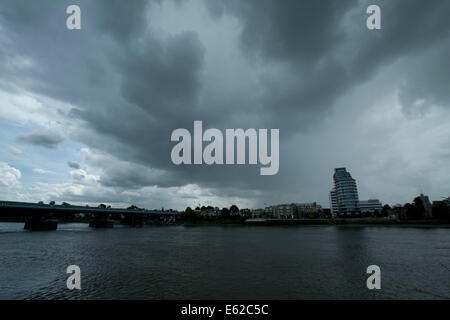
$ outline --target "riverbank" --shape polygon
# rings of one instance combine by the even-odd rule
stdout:
[[[322,226],[328,225],[343,226],[381,226],[386,227],[390,226],[397,227],[417,227],[440,228],[450,228],[450,221],[428,220],[403,220],[376,218],[359,218],[337,219],[250,219],[239,217],[226,218],[214,217],[203,217],[194,219],[181,219],[170,225],[199,226],[241,226],[245,225],[250,226]],[[0,222],[13,223],[25,223],[20,219],[1,219]],[[59,221],[58,224],[82,223],[89,224],[89,221],[85,220],[81,221]],[[141,225],[161,225],[160,223],[152,222],[147,221]],[[120,221],[115,221],[115,226],[128,226],[128,224],[121,223]]]
[[[405,220],[391,219],[369,218],[363,218],[359,219],[357,218],[355,219],[335,219],[331,220],[331,224],[338,225],[368,225],[372,226],[376,225],[385,226],[391,226],[402,227],[400,226],[412,227],[416,226],[421,227],[450,227],[450,221],[430,220]]]
[[[144,221],[140,224],[137,224],[131,227],[150,225],[155,225],[168,226],[172,225],[195,226],[294,226],[347,226],[353,226],[408,227],[433,228],[450,228],[450,221],[435,220],[431,219],[415,220],[403,220],[395,219],[373,218],[319,219],[265,219],[263,218],[253,219],[237,216],[225,218],[221,217],[210,217],[180,218],[171,223],[165,224],[158,220]],[[83,220],[55,220],[59,224],[82,223],[89,224],[90,220],[85,219]],[[16,219],[0,218],[0,222],[11,223],[25,223],[25,219]],[[117,226],[132,226],[128,223],[117,220],[113,222]]]
[[[193,220],[186,220],[181,222],[180,224],[191,226],[197,225],[202,226],[230,225],[277,226],[327,225],[348,226],[374,226],[417,227],[429,227],[450,228],[450,221],[430,220],[402,220],[394,219],[372,218],[359,218],[337,219],[263,219],[223,218],[209,218],[201,218]]]

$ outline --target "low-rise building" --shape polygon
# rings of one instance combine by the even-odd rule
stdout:
[[[266,216],[272,216],[273,218],[286,219],[311,218],[317,218],[321,216],[322,207],[315,202],[311,203],[302,203],[280,204],[274,206],[266,207],[265,212]]]
[[[267,206],[267,208],[266,206],[264,210],[265,212],[265,216],[269,217],[273,217],[275,216],[275,212],[273,211],[275,211],[273,206]]]
[[[363,213],[373,213],[376,211],[381,212],[382,208],[382,206],[381,202],[377,199],[370,199],[368,200],[360,200],[359,202],[359,206],[362,214]]]
[[[311,203],[299,203],[295,204],[297,208],[297,217],[300,218],[319,218],[322,209],[321,205],[319,205],[315,202]]]
[[[265,209],[253,209],[251,212],[252,217],[255,218],[261,218],[265,216]]]

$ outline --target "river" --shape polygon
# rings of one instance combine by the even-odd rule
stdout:
[[[60,224],[57,231],[41,232],[24,231],[21,223],[0,223],[0,299],[450,299],[450,229],[440,228],[321,226],[282,227],[278,226],[152,226],[140,228],[119,227],[105,230],[92,230],[85,224]],[[381,290],[368,290],[366,284],[368,265],[378,265],[381,269]],[[70,265],[78,265],[81,270],[81,290],[68,290],[66,268]]]

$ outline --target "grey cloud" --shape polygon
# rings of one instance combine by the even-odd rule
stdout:
[[[65,140],[62,137],[55,133],[51,133],[49,132],[47,133],[40,133],[22,134],[16,137],[16,140],[21,143],[29,144],[37,146],[39,146],[51,149],[55,149],[58,145],[59,144]]]
[[[341,19],[346,12],[358,3],[356,0],[332,1],[305,1],[287,0],[282,2],[269,0],[255,1],[205,1],[214,13],[223,13],[227,12],[235,15],[241,19],[244,28],[240,36],[244,50],[267,58],[287,60],[306,65],[319,60],[328,55],[329,49],[336,46],[340,41],[345,40],[345,35],[338,25]]]
[[[185,32],[160,42],[156,39],[151,39],[143,44],[139,43],[128,47],[126,53],[121,59],[120,70],[123,75],[122,90],[123,96],[130,102],[136,104],[156,117],[180,118],[193,111],[200,85],[199,74],[201,70],[203,61],[203,48],[194,32]]]
[[[447,86],[450,76],[448,42],[450,2],[407,0],[374,2],[382,7],[382,31],[368,31],[365,26],[365,8],[374,1],[347,0],[341,1],[205,1],[215,19],[237,18],[241,28],[225,30],[239,38],[240,49],[250,67],[245,70],[235,70],[211,77],[206,58],[212,51],[193,30],[186,30],[174,33],[162,32],[147,19],[147,12],[163,1],[45,1],[35,2],[15,0],[0,3],[0,22],[11,42],[10,46],[0,46],[0,70],[2,77],[24,89],[67,102],[75,106],[70,115],[84,121],[84,125],[73,132],[72,137],[93,149],[109,154],[123,162],[115,165],[98,162],[97,167],[104,170],[99,182],[108,187],[137,188],[144,186],[176,186],[193,183],[220,191],[228,195],[245,194],[249,197],[260,197],[259,191],[270,193],[274,189],[286,194],[292,186],[299,187],[299,174],[304,182],[315,179],[314,172],[296,174],[303,160],[302,150],[316,149],[316,145],[303,140],[297,151],[295,143],[282,144],[297,134],[305,134],[335,111],[337,102],[359,86],[370,81],[386,68],[398,63],[402,72],[388,80],[392,86],[399,87],[401,102],[407,108],[422,98],[429,104],[449,105]],[[220,129],[241,127],[280,128],[282,150],[279,176],[261,179],[256,166],[238,167],[174,166],[170,160],[170,132],[179,127],[192,129],[193,120],[203,120],[206,126]],[[65,29],[65,7],[73,2],[81,5],[84,18],[82,31],[70,32]],[[33,66],[26,68],[10,62],[23,55],[29,56]],[[325,150],[320,156],[330,158],[330,167],[335,156]],[[368,104],[361,98],[361,108]],[[353,123],[340,123],[343,128]],[[225,61],[215,60],[219,66]],[[238,83],[228,88],[227,83]]]
[[[22,156],[24,154],[23,151],[13,146],[8,146],[8,151],[14,155],[17,156]]]
[[[261,79],[264,88],[262,98],[264,106],[262,115],[268,125],[283,125],[285,134],[298,132],[300,122],[302,128],[307,128],[331,108],[335,100],[359,84],[368,80],[381,68],[387,66],[400,59],[426,51],[448,38],[450,23],[447,17],[450,7],[449,1],[430,1],[424,2],[419,0],[381,1],[294,1],[206,1],[214,16],[220,16],[227,12],[242,20],[243,28],[240,38],[243,49],[250,59],[258,58],[265,64],[277,63],[283,71],[263,75]],[[365,27],[365,9],[371,4],[378,4],[382,11],[382,32],[370,31]],[[422,90],[433,92],[441,87],[443,82],[430,79],[428,83]],[[446,61],[441,56],[438,63],[442,64],[437,78],[447,77],[449,68]],[[420,75],[417,71],[411,79],[420,79]],[[281,112],[289,116],[280,116]]]
[[[79,163],[69,161],[68,163],[67,161],[67,164],[70,168],[75,169],[79,169],[81,168],[80,164],[77,164]]]
[[[146,0],[120,1],[122,0],[101,0],[99,1],[94,1],[92,4],[96,10],[89,10],[85,11],[89,14],[87,21],[89,21],[88,26],[92,26],[98,28],[100,33],[107,33],[121,41],[126,41],[132,37],[137,33],[142,32],[146,27],[146,9],[150,1]],[[86,4],[84,1],[83,6]]]
[[[407,114],[417,114],[426,113],[429,108],[433,106],[437,106],[446,108],[450,108],[450,92],[449,88],[450,80],[450,62],[448,58],[450,55],[450,36],[438,45],[433,47],[430,52],[416,59],[421,62],[416,64],[416,68],[407,68],[408,62],[412,64],[411,61],[405,61],[404,82],[400,88],[400,100],[403,106],[404,110]]]
[[[147,168],[142,166],[123,166],[115,168],[113,167],[104,171],[99,182],[103,185],[109,187],[119,187],[129,189],[138,189],[147,186],[157,185],[161,187],[167,187],[173,185],[176,181],[171,181],[167,173],[163,176],[153,172]]]
[[[185,126],[197,118],[192,111],[196,106],[200,85],[199,75],[202,67],[203,49],[194,32],[184,32],[167,38],[161,37],[153,30],[143,30],[132,21],[144,19],[147,5],[144,1],[136,2],[126,16],[120,10],[120,1],[110,7],[110,1],[79,1],[87,26],[79,32],[69,32],[64,28],[51,29],[55,22],[38,15],[29,22],[25,17],[33,15],[34,4],[19,1],[19,6],[11,5],[5,15],[6,26],[12,30],[11,36],[16,39],[20,38],[24,41],[16,41],[16,48],[11,48],[4,60],[12,59],[17,52],[32,52],[32,59],[40,66],[29,70],[10,70],[11,80],[28,89],[57,98],[77,106],[71,114],[85,120],[88,127],[93,128],[98,136],[86,136],[83,142],[118,155],[123,159],[153,166],[167,166],[170,145],[167,141],[174,126]],[[57,16],[59,11],[65,9],[63,1],[56,6],[51,1],[38,4],[50,15]],[[104,33],[115,35],[114,31],[123,25],[126,30],[126,36],[104,37]],[[109,19],[103,16],[119,17],[111,28],[107,28]],[[104,140],[101,136],[108,137],[108,142],[98,143]],[[21,30],[20,36],[15,31]],[[23,81],[30,78],[34,81]]]

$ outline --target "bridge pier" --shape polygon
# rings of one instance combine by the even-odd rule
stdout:
[[[131,214],[126,215],[122,221],[121,220],[122,224],[134,227],[142,227],[144,223],[144,219],[143,215],[134,213],[129,213]]]
[[[89,227],[94,228],[113,228],[114,226],[114,221],[108,219],[108,214],[98,213],[94,215],[94,219],[89,223]]]
[[[50,231],[57,230],[58,223],[56,220],[44,218],[42,214],[38,214],[40,215],[34,215],[30,218],[26,219],[24,227],[25,230],[36,231]]]

